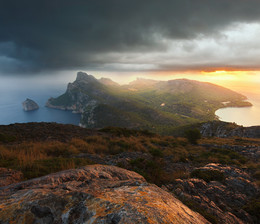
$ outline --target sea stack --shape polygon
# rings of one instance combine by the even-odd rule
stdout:
[[[39,108],[38,104],[34,101],[30,99],[27,98],[22,104],[23,106],[24,111],[31,111],[39,109]]]

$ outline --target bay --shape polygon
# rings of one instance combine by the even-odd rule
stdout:
[[[246,126],[244,127],[255,126],[260,125],[260,94],[256,92],[244,92],[243,94],[247,96],[249,101],[254,105],[251,107],[233,107],[223,108],[216,111],[215,113],[219,118],[222,121],[231,122],[235,122],[236,124]]]

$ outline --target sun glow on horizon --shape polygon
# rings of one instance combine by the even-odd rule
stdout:
[[[115,81],[121,84],[127,84],[132,81],[136,80],[138,78],[151,79],[165,81],[176,79],[181,79],[185,78],[187,79],[213,83],[224,87],[229,88],[237,92],[246,93],[250,92],[256,94],[260,94],[260,71],[244,70],[238,70],[218,69],[220,70],[206,71],[155,71],[137,72],[133,72],[123,73],[119,72],[115,73],[111,72],[99,72],[97,78],[105,77],[110,78]],[[97,72],[93,72],[95,75]]]
[[[209,72],[205,71],[201,71],[201,74],[204,79],[205,77],[205,80],[210,80],[215,83],[226,84],[230,85],[231,84],[235,82],[244,83],[252,83],[260,85],[260,71],[236,71],[230,70],[232,71],[224,70],[217,70],[215,71],[211,71]]]
[[[206,71],[201,71],[201,75],[206,79],[212,80],[213,82],[215,81],[219,81],[223,82],[228,81],[240,81],[245,79],[245,75],[246,77],[248,74],[248,72],[244,71],[233,71],[219,70],[215,70],[217,71],[204,72]]]
[[[211,71],[209,72],[205,71],[201,71],[201,75],[204,79],[209,81],[210,82],[220,85],[245,94],[260,94],[260,71],[248,71],[230,70],[232,71],[226,70],[217,70],[215,71]]]

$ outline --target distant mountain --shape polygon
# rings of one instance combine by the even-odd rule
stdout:
[[[144,79],[139,78],[127,85],[121,86],[110,79],[102,78],[99,80],[92,76],[82,72],[78,72],[76,80],[72,83],[68,84],[67,91],[62,95],[56,98],[50,98],[46,104],[48,107],[65,110],[71,110],[76,113],[82,113],[80,125],[85,127],[92,128],[101,128],[107,126],[112,126],[125,127],[139,129],[147,129],[155,132],[169,134],[172,128],[183,125],[192,124],[198,122],[207,121],[216,119],[215,111],[220,108],[230,106],[252,106],[249,102],[245,101],[246,97],[229,89],[213,84],[185,79],[181,79],[165,81],[160,81]]]
[[[103,78],[103,77],[98,80],[98,81],[103,84],[109,86],[115,86],[119,87],[120,85],[112,80],[108,78]]]

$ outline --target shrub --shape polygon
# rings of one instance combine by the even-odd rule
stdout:
[[[0,134],[0,142],[6,143],[15,141],[16,139],[16,137],[14,136],[9,135],[1,133]]]
[[[116,127],[106,127],[99,130],[99,131],[112,134],[116,136],[121,137],[140,136],[153,137],[157,135],[147,130],[137,130],[124,128]]]
[[[205,180],[206,182],[215,181],[223,181],[225,178],[223,173],[217,170],[204,170],[196,169],[190,173],[191,177],[193,177]]]
[[[191,129],[186,131],[185,132],[185,136],[190,143],[193,144],[197,144],[199,139],[201,138],[201,135],[199,130],[197,129]]]
[[[182,198],[180,198],[183,203],[188,207],[194,211],[199,213],[205,218],[213,224],[215,224],[219,223],[217,218],[212,214],[208,213],[205,209],[201,208],[200,204],[197,203],[197,202],[189,200]]]
[[[253,216],[256,222],[254,223],[257,223],[257,219],[259,222],[260,218],[260,195],[259,193],[257,197],[250,200],[250,201],[242,208],[246,211],[251,215]]]
[[[150,154],[155,157],[163,157],[163,152],[159,149],[157,148],[153,148],[149,150]]]

